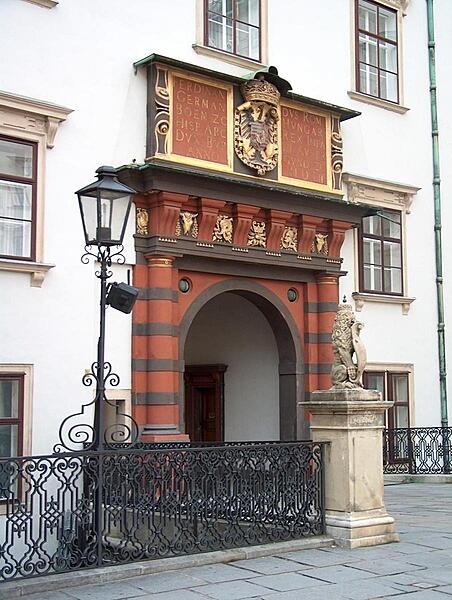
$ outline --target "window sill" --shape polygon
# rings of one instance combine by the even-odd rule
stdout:
[[[59,3],[58,0],[25,0],[27,1],[34,4],[47,8],[52,8],[56,6]]]
[[[238,66],[256,71],[265,66],[263,63],[228,53],[221,50],[212,48],[197,44],[193,44],[192,47],[195,51],[198,54],[207,56],[221,60]]]
[[[44,280],[49,270],[56,265],[33,262],[29,262],[10,259],[0,259],[0,271],[7,271],[21,273],[30,273],[30,283],[31,287],[41,287]]]
[[[369,104],[385,109],[401,114],[404,114],[410,109],[399,104],[395,104],[391,102],[387,101],[354,91],[347,91],[348,95],[351,99],[368,104]]]
[[[355,302],[355,308],[356,312],[360,312],[366,302],[371,302],[389,304],[398,304],[402,306],[402,315],[407,315],[410,309],[410,305],[416,298],[401,297],[399,296],[392,296],[376,294],[353,292],[352,297]]]

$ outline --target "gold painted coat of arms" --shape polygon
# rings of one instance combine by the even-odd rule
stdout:
[[[235,109],[234,145],[236,154],[242,162],[262,175],[276,167],[278,160],[278,127],[279,115],[278,110],[280,94],[276,86],[263,79],[252,79],[243,84],[240,89],[245,102]]]

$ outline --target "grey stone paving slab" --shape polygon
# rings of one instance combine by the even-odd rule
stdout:
[[[201,580],[204,582],[212,582],[210,583],[230,581],[241,579],[248,579],[254,576],[258,576],[258,573],[251,573],[247,570],[228,564],[214,564],[212,565],[208,565],[186,569],[179,572],[182,574],[187,575]]]
[[[347,598],[340,593],[340,586],[331,583],[324,588],[316,589],[309,588],[307,589],[284,592],[279,592],[268,594],[263,596],[263,600],[343,600]]]
[[[452,595],[452,585],[447,585],[449,586],[441,586],[437,588],[435,588],[435,592],[436,591],[447,594]]]
[[[405,573],[413,571],[419,571],[425,569],[425,567],[409,563],[405,561],[400,561],[393,558],[386,559],[383,559],[364,561],[351,565],[350,568],[354,568],[358,570],[361,570],[378,575],[390,575],[400,573]]]
[[[21,596],[21,600],[73,600],[75,596],[71,596],[61,591],[52,591],[48,592],[44,592],[31,595],[27,595]]]
[[[302,589],[328,585],[327,583],[315,578],[306,576],[300,573],[283,573],[275,575],[260,576],[252,582],[277,591],[289,591],[298,589]]]
[[[452,570],[444,568],[443,569],[437,568],[431,568],[426,571],[426,579],[428,576],[428,580],[434,581],[439,584],[443,583],[444,584],[452,584]]]
[[[143,589],[147,594],[151,593],[155,594],[161,592],[165,592],[179,589],[190,588],[206,584],[204,580],[195,578],[194,576],[188,575],[179,571],[171,571],[138,577],[128,580],[128,582],[143,594]]]
[[[358,562],[360,559],[358,554],[354,555],[353,556],[336,548],[335,552],[320,550],[314,550],[298,551],[277,555],[281,558],[299,563],[302,569],[302,565],[315,566],[328,566],[338,564]]]
[[[208,596],[202,595],[194,591],[190,590],[180,589],[156,594],[152,594],[140,597],[140,600],[207,600]]]
[[[197,589],[196,591],[216,600],[240,600],[246,598],[257,598],[262,595],[268,593],[269,589],[250,582],[239,580],[236,581],[205,585]]]
[[[341,565],[322,567],[314,569],[309,573],[311,576],[326,582],[334,583],[338,583],[355,580],[372,578],[375,575],[373,575],[367,571],[356,569],[351,566]]]
[[[131,598],[141,598],[146,592],[135,587],[127,582],[115,582],[106,584],[94,585],[86,585],[75,588],[71,588],[64,591],[72,598],[76,598],[79,600],[123,600]]]
[[[452,568],[452,552],[449,550],[438,550],[432,551],[418,553],[413,555],[405,555],[404,560],[409,563],[426,567],[437,567],[441,566],[448,567]]]
[[[352,600],[368,600],[376,598],[393,598],[397,596],[404,596],[405,592],[380,582],[377,578],[372,580],[353,581],[338,585],[338,592],[345,598]],[[332,597],[331,600],[335,600]]]
[[[450,594],[445,594],[440,592],[435,589],[431,589],[433,590],[428,590],[407,594],[403,596],[399,596],[399,598],[409,600],[450,600],[451,598]]]
[[[246,570],[264,574],[275,574],[299,570],[300,568],[299,564],[295,562],[276,557],[267,557],[263,558],[253,559],[233,562],[232,565]]]

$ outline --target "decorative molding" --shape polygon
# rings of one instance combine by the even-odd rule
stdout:
[[[170,98],[168,78],[168,70],[157,65],[156,69],[155,94],[155,115],[154,119],[155,151],[156,154],[168,154],[168,143],[169,139],[168,135],[170,127]]]
[[[332,179],[331,184],[333,189],[341,191],[342,187],[343,152],[343,144],[339,117],[332,116],[331,121],[331,175]]]
[[[400,114],[404,114],[410,109],[407,107],[372,96],[358,92],[354,91],[348,91],[348,96],[352,99],[356,101],[361,102],[372,105],[395,112]]]
[[[311,253],[322,254],[326,256],[328,255],[328,241],[327,243],[328,234],[316,233],[313,240],[311,248]]]
[[[145,208],[137,207],[136,212],[136,233],[139,235],[149,235],[149,230],[148,226],[149,222],[149,211]]]
[[[59,2],[58,0],[25,0],[25,1],[47,8],[53,8],[57,6]]]
[[[187,211],[181,211],[179,218],[176,224],[176,237],[184,236],[191,237],[197,239],[199,230],[197,216],[198,218],[198,213],[194,213]]]
[[[213,241],[229,243],[232,244],[233,238],[233,218],[226,215],[219,215],[217,218],[214,230],[212,239]]]
[[[0,126],[15,130],[20,133],[24,131],[46,136],[46,144],[48,148],[53,148],[56,132],[60,123],[64,121],[73,110],[65,107],[44,101],[18,95],[7,92],[0,91]]]
[[[48,264],[7,259],[0,259],[0,271],[7,271],[21,273],[30,273],[30,283],[31,287],[41,287],[46,275],[51,268],[56,266],[53,264]]]
[[[411,205],[415,195],[421,188],[408,185],[391,182],[348,173],[343,173],[343,179],[347,187],[347,197],[349,202],[368,204],[372,206],[380,206],[384,208],[399,210],[409,214]]]
[[[255,247],[266,247],[267,240],[266,229],[266,223],[263,221],[254,221],[253,219],[250,230],[248,234],[248,238],[247,245]]]
[[[355,303],[355,308],[356,312],[360,312],[363,308],[366,302],[371,302],[385,304],[398,304],[402,306],[402,315],[407,315],[410,309],[410,305],[416,298],[408,297],[393,296],[378,294],[374,294],[357,292],[353,292],[352,297]]]
[[[285,227],[283,233],[281,240],[280,246],[282,250],[292,251],[296,253],[298,252],[298,232],[296,227]]]
[[[250,59],[231,54],[220,49],[205,46],[201,44],[192,44],[192,48],[197,54],[215,58],[252,71],[256,71],[267,66],[264,63]]]

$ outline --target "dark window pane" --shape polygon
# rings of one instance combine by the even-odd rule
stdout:
[[[18,425],[0,425],[0,457],[10,457],[17,456],[18,452]]]
[[[0,139],[0,173],[15,177],[20,177],[31,178],[33,170],[33,147],[31,146],[8,140]]]
[[[18,418],[19,414],[19,380],[0,379],[0,419],[11,418]]]

